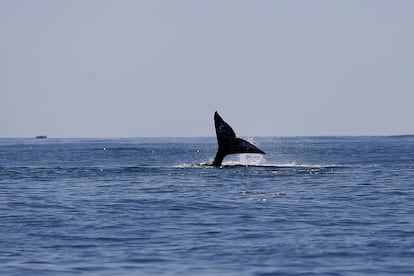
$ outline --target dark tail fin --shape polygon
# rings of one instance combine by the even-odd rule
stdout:
[[[216,133],[218,144],[218,150],[214,161],[212,166],[220,166],[225,156],[230,154],[251,153],[255,153],[266,154],[262,150],[245,140],[236,137],[235,133],[229,124],[226,123],[216,111],[214,115]]]

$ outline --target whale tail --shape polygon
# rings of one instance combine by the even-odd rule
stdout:
[[[226,123],[216,111],[214,115],[215,126],[217,139],[218,143],[218,150],[215,158],[212,165],[217,167],[221,166],[224,157],[230,154],[250,153],[254,153],[265,154],[264,152],[254,145],[247,141],[236,137],[235,133],[229,124]]]

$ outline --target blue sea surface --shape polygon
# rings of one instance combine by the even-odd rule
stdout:
[[[236,155],[226,158],[222,169],[203,165],[213,160],[217,147],[215,138],[64,139],[0,139],[0,275],[311,275],[350,275],[379,274],[414,275],[414,135],[388,137],[256,137],[251,141],[265,151],[266,155]]]

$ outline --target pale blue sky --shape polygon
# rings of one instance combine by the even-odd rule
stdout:
[[[414,1],[367,1],[159,1],[110,1],[94,0],[62,1],[0,0],[0,137],[31,137],[42,134],[54,137],[214,136],[213,114],[216,109],[240,136],[350,135],[389,135],[414,133],[414,15]]]

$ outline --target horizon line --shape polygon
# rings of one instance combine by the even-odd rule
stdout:
[[[216,138],[216,136],[100,136],[102,137],[96,136],[77,136],[70,137],[56,136],[49,136],[44,135],[47,137],[41,138],[34,136],[29,137],[24,136],[16,137],[0,137],[0,139],[35,139],[39,140],[56,139],[182,139],[207,138]],[[368,134],[364,134],[360,135],[261,135],[243,136],[239,136],[242,137],[263,138],[301,138],[312,137],[316,138],[331,137],[407,137],[414,136],[414,134],[392,134],[388,135],[376,134],[372,135]]]

